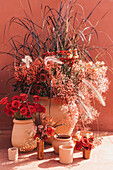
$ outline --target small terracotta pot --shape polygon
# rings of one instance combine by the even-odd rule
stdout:
[[[69,164],[73,162],[73,152],[74,146],[68,145],[60,145],[59,148],[59,161],[64,164]]]
[[[85,159],[89,159],[90,158],[91,150],[89,150],[83,149],[83,158]]]
[[[56,154],[59,154],[59,146],[62,145],[73,145],[74,147],[74,142],[72,141],[72,137],[68,136],[70,135],[62,134],[58,134],[60,135],[54,135],[54,136],[53,140],[52,145]]]

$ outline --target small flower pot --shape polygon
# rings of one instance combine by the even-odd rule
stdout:
[[[72,137],[68,136],[70,135],[62,134],[58,134],[60,135],[54,135],[54,136],[53,140],[52,145],[54,149],[54,152],[57,154],[59,154],[59,146],[62,145],[74,145],[73,140],[72,142]]]
[[[68,145],[60,145],[59,148],[59,161],[64,164],[69,164],[73,162],[73,152],[74,146]]]
[[[83,149],[83,158],[85,159],[89,159],[90,158],[91,150],[89,150]]]

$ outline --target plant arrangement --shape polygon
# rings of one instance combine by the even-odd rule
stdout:
[[[30,103],[32,102],[27,101],[28,99],[28,95],[24,93],[22,93],[18,96],[19,95],[13,96],[11,101],[8,101],[8,97],[4,97],[4,98],[0,100],[0,104],[5,105],[4,111],[7,115],[12,117],[18,120],[21,120],[32,119],[33,115],[36,115],[37,111],[39,114],[44,113],[45,113],[45,108],[37,102],[39,102],[39,96],[35,95],[33,96],[33,100],[34,100],[32,104]]]
[[[37,127],[37,131],[34,137],[36,139],[37,138],[39,140],[44,140],[44,141],[48,140],[49,137],[54,136],[55,127],[54,129],[53,124],[52,118],[47,118],[43,117],[42,119],[42,123],[40,126],[40,123]]]
[[[43,11],[42,20],[43,18],[43,23],[42,27],[36,24],[33,19],[29,17],[25,11],[25,17],[21,19],[17,17],[12,17],[10,21],[9,26],[15,23],[21,26],[27,30],[23,38],[23,42],[16,39],[15,40],[16,36],[11,37],[10,42],[12,48],[7,54],[14,57],[14,77],[16,81],[14,85],[14,91],[21,91],[24,93],[36,94],[40,96],[47,96],[62,102],[62,109],[71,119],[75,118],[80,121],[84,124],[90,123],[93,120],[98,117],[99,113],[98,112],[93,105],[93,99],[95,98],[105,107],[105,100],[102,95],[107,91],[109,86],[109,82],[106,74],[108,69],[104,62],[99,60],[99,56],[100,58],[107,49],[99,48],[98,55],[97,53],[95,57],[90,55],[91,50],[97,51],[97,47],[92,45],[92,38],[96,35],[97,39],[98,37],[97,31],[94,26],[90,23],[89,19],[95,8],[99,5],[101,1],[98,2],[98,3],[87,17],[81,15],[81,18],[78,11],[73,10],[77,5],[76,1],[70,0],[69,3],[61,1],[59,11],[46,5],[44,9],[42,4],[41,9]],[[45,130],[46,126],[39,125],[38,131],[40,132],[40,138],[42,138],[42,131]],[[31,13],[32,15],[32,9],[28,0]],[[41,34],[37,34],[40,29]],[[96,27],[99,22],[97,21]]]
[[[93,136],[89,138],[85,137],[83,137],[78,141],[75,142],[75,149],[77,150],[82,150],[83,149],[90,150],[94,148],[93,140],[94,142],[94,137]]]
[[[77,134],[76,132],[76,136],[73,136],[73,140],[75,144],[75,150],[80,150],[80,151],[85,149],[88,150],[94,149],[95,147],[100,145],[102,142],[102,137],[100,137],[96,134],[91,133],[93,132],[87,131],[85,132],[87,132],[85,135],[85,133],[81,135],[79,131],[78,132]]]

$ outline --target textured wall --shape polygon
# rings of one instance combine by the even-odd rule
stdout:
[[[102,43],[102,45],[107,46],[111,45],[112,43],[111,39],[113,39],[113,30],[112,32],[113,24],[113,0],[103,0],[99,6],[96,9],[90,18],[90,20],[94,26],[96,22],[96,21],[100,19],[108,10],[110,10],[109,12],[103,19],[98,26],[97,29],[99,32],[99,41],[100,47]],[[3,43],[3,38],[4,28],[5,24],[9,21],[12,16],[22,17],[24,14],[21,6],[19,1],[11,0],[0,0],[0,51],[8,50],[9,46],[8,47],[8,42],[9,36],[13,33],[20,33],[20,35],[23,35],[24,31],[19,29],[21,28],[17,27],[11,27],[11,30],[7,32],[5,37],[5,41]],[[96,106],[101,113],[97,121],[98,121],[99,126],[100,130],[105,130],[112,131],[113,129],[113,111],[112,113],[113,107],[113,99],[112,95],[113,91],[113,85],[112,81],[113,77],[112,73],[109,70],[108,75],[108,76],[111,82],[109,90],[106,94],[106,105],[107,106],[103,107],[97,103]],[[11,94],[13,90],[11,85],[11,81],[6,87],[7,80],[11,77],[13,76],[13,72],[9,71],[9,69],[4,69],[0,74],[0,100],[4,95]],[[40,8],[41,4],[41,0],[32,0],[34,1],[30,1],[32,6],[33,12],[34,17],[38,24],[41,24],[41,13]],[[99,1],[100,0],[78,0],[77,2],[83,6],[84,8],[85,16],[86,16],[90,13],[93,8]],[[5,115],[3,113],[3,109],[0,105],[0,129],[10,129],[12,125],[12,120]],[[12,62],[12,58],[10,56],[4,55],[0,55],[0,69],[7,64]],[[43,0],[43,2],[56,8],[58,8],[59,4],[60,4],[60,0]],[[109,58],[108,55],[104,56],[103,60],[105,60],[109,65],[111,68],[113,65],[112,56],[113,54],[111,50],[109,50]],[[23,0],[22,2],[25,9],[29,12],[27,2],[27,0]],[[94,128],[92,129],[97,129],[97,122],[94,122],[92,126]]]

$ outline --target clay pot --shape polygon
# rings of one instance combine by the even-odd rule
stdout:
[[[61,126],[56,127],[55,133],[56,132],[58,134],[66,134],[71,136],[72,133],[74,128],[77,121],[77,119],[75,118],[71,119],[68,114],[64,113],[61,109],[62,104],[57,102],[53,99],[52,98],[51,103],[50,111],[52,118],[53,116],[53,120],[56,124],[56,122],[59,122],[59,124],[66,124]],[[46,115],[48,118],[49,114],[49,105],[50,99],[47,98],[49,97],[40,97],[40,104],[43,105],[46,109]]]
[[[33,127],[34,125],[32,119],[26,120],[19,120],[13,119],[13,123],[14,123],[12,131],[11,141],[13,146],[18,148],[21,151],[28,152],[26,151],[31,151],[37,147],[37,142],[36,140],[30,141],[28,144],[28,140],[30,137],[30,133],[33,129],[35,127]]]
[[[59,148],[59,161],[64,164],[69,164],[73,162],[73,151],[74,147],[70,145],[60,145]]]
[[[69,145],[74,146],[74,144],[72,140],[72,139],[73,138],[68,135],[64,134],[60,134],[58,135],[54,135],[54,136],[53,140],[52,145],[54,149],[54,152],[57,154],[59,154],[59,146],[62,145]]]
[[[91,150],[89,150],[83,149],[83,158],[85,159],[89,159],[90,158]]]

